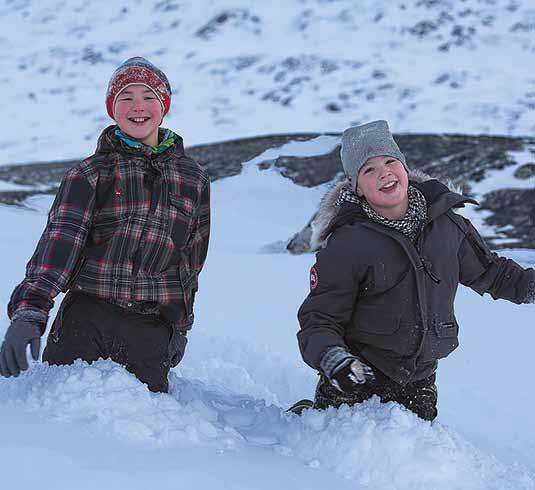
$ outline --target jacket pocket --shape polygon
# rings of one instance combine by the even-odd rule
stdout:
[[[434,328],[438,341],[438,350],[439,358],[445,357],[458,347],[459,344],[458,339],[459,328],[457,323],[454,319],[453,321],[439,322],[435,322]]]
[[[411,326],[403,322],[400,316],[390,315],[375,311],[373,315],[357,317],[357,328],[350,336],[351,339],[370,347],[394,352],[399,355],[404,356],[409,356],[417,349],[420,333],[419,328]]]
[[[194,210],[193,200],[188,197],[173,194],[169,194],[169,200],[170,204],[169,209],[170,234],[174,244],[177,249],[181,249],[185,247],[189,238]]]
[[[92,226],[91,231],[91,237],[94,244],[98,245],[108,240],[116,233],[120,230],[121,225],[130,219],[128,214],[123,216],[99,216]]]
[[[459,346],[458,337],[459,328],[457,322],[454,320],[443,321],[436,319],[433,323],[433,327],[429,333],[424,352],[423,359],[425,361],[433,361],[447,356]]]

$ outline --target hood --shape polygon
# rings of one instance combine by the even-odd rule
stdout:
[[[310,251],[315,251],[325,246],[328,235],[341,226],[359,219],[368,219],[364,212],[359,204],[346,202],[336,207],[336,202],[342,189],[353,190],[346,176],[342,176],[325,195],[316,214],[311,223]],[[452,208],[461,207],[468,202],[478,205],[477,201],[462,195],[460,188],[454,185],[450,178],[443,183],[419,170],[410,170],[409,175],[409,184],[413,185],[423,193],[426,199],[428,207],[428,221]]]

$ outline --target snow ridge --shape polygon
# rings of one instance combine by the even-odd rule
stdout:
[[[169,395],[152,393],[123,368],[109,361],[99,361],[91,365],[78,361],[73,366],[53,367],[35,365],[19,379],[0,379],[0,401],[28,412],[28,416],[52,419],[75,425],[83,431],[94,431],[121,440],[125,444],[156,448],[212,447],[222,451],[245,453],[251,447],[269,448],[281,455],[297,459],[310,467],[327,469],[366,488],[422,489],[431,488],[518,490],[535,488],[535,481],[519,467],[507,468],[476,449],[457,434],[440,424],[421,421],[413,414],[393,403],[380,404],[377,398],[354,408],[343,407],[339,410],[307,411],[301,418],[287,413],[283,409],[264,400],[231,392],[222,387],[209,386],[202,382],[171,375],[171,390]]]

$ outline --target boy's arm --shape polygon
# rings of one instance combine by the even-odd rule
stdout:
[[[505,299],[517,304],[535,302],[535,270],[523,268],[513,260],[502,257],[491,251],[469,220],[462,218],[466,228],[465,237],[459,250],[460,276],[460,282],[464,285],[470,287],[481,295],[487,292],[495,299]]]
[[[53,298],[60,292],[65,290],[78,261],[81,251],[85,245],[91,224],[95,198],[94,188],[86,177],[76,167],[69,170],[64,177],[49,213],[46,227],[41,236],[34,253],[27,265],[25,278],[13,291],[8,307],[8,317],[12,318],[26,315],[30,312],[43,318],[45,325],[48,314],[54,303]]]
[[[316,255],[316,262],[310,273],[310,292],[298,311],[298,318],[301,328],[297,335],[300,349],[304,361],[313,368],[319,370],[322,359],[327,350],[336,347],[347,349],[344,339],[345,327],[350,321],[358,291],[358,280],[356,280],[352,262],[356,254],[352,248],[353,241],[347,235],[346,230],[340,229],[330,237],[327,247],[319,251]]]
[[[210,182],[208,178],[203,186],[201,193],[198,215],[192,235],[191,256],[191,262],[192,271],[195,276],[198,276],[202,269],[206,258],[208,249],[210,232]]]

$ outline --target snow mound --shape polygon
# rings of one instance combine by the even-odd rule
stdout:
[[[99,432],[127,443],[159,448],[213,447],[219,450],[243,452],[252,447],[270,448],[278,454],[294,458],[311,467],[327,469],[356,482],[364,488],[420,489],[534,489],[535,483],[519,466],[505,467],[492,458],[480,452],[452,431],[438,423],[428,424],[396,404],[381,404],[376,398],[358,407],[321,411],[309,410],[300,417],[286,413],[284,409],[259,399],[237,394],[222,386],[208,386],[200,381],[184,379],[171,372],[171,394],[152,394],[132,374],[110,361],[99,361],[90,365],[78,360],[74,365],[60,367],[35,364],[18,379],[0,379],[0,401],[40,416],[75,425],[85,432]]]

